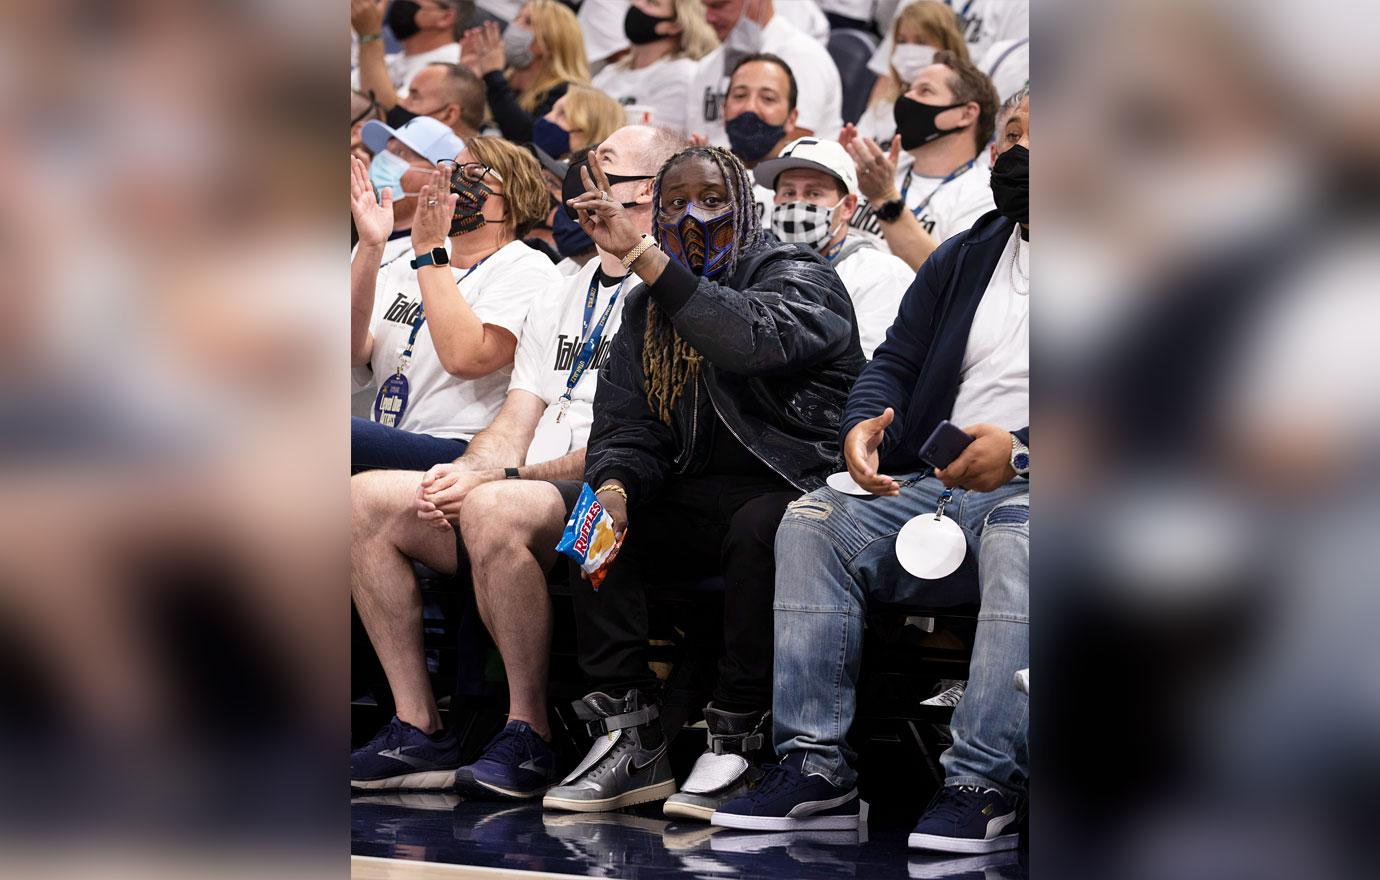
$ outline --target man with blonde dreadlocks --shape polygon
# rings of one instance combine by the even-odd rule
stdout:
[[[587,582],[573,583],[580,661],[593,690],[575,706],[596,741],[581,764],[543,799],[548,808],[596,812],[667,798],[666,815],[707,821],[718,804],[740,793],[758,775],[757,760],[770,732],[775,532],[787,504],[840,468],[837,428],[849,390],[864,363],[851,302],[838,276],[816,252],[781,243],[759,228],[751,181],[739,159],[721,148],[695,147],[677,154],[663,166],[652,187],[653,236],[638,234],[614,198],[596,158],[584,175],[585,193],[569,201],[585,230],[602,249],[618,255],[644,283],[629,294],[623,320],[596,392],[585,477],[627,537],[598,591]],[[712,700],[704,710],[711,741],[678,794],[671,772],[655,677],[647,665],[647,588],[660,582],[710,576],[724,574],[724,651]]]

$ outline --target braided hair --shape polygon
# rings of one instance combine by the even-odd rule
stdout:
[[[702,356],[677,333],[671,321],[655,301],[649,297],[643,344],[642,361],[648,404],[664,424],[670,424],[673,408],[689,382],[696,381]],[[698,158],[708,159],[717,167],[726,185],[730,209],[734,216],[734,242],[725,264],[724,276],[732,277],[742,254],[754,252],[767,242],[759,223],[751,179],[741,161],[729,151],[713,146],[691,147],[671,157],[658,172],[654,181],[652,207],[654,218],[652,233],[657,246],[663,245],[660,224],[654,220],[660,216],[662,183],[667,171],[684,162]]]

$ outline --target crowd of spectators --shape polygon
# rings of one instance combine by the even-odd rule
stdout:
[[[549,810],[599,811],[664,799],[666,815],[743,829],[856,828],[867,821],[848,740],[867,602],[980,602],[969,682],[959,686],[944,780],[909,840],[917,848],[969,854],[1013,847],[1027,789],[1029,438],[1028,0],[352,0],[351,184],[352,598],[391,688],[397,715],[352,758],[352,785],[361,788],[453,788],[500,800],[540,798]],[[443,725],[423,658],[421,600],[413,563],[472,582],[479,615],[503,659],[509,692],[509,721],[476,761],[461,766],[457,736]],[[648,591],[669,579],[724,577],[724,622],[716,686],[703,712],[711,743],[684,781],[671,775],[658,678],[648,665]],[[583,761],[564,767],[552,743],[547,690],[551,582],[569,585],[586,694],[575,709],[597,737]],[[585,485],[616,524],[621,548],[597,590],[555,548]],[[977,586],[914,575],[909,524],[948,508],[958,555],[976,560]],[[921,449],[946,420],[972,438],[957,457],[937,462]],[[845,32],[869,46],[870,57],[835,50]]]

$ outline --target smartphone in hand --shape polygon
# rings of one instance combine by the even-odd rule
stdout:
[[[922,446],[919,453],[920,459],[933,467],[941,470],[947,467],[963,453],[964,449],[976,439],[947,420],[942,420]]]

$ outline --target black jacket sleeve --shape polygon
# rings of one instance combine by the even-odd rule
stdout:
[[[912,284],[903,297],[897,316],[886,337],[860,375],[849,396],[840,427],[840,444],[844,443],[848,434],[859,422],[879,416],[890,406],[895,412],[895,417],[878,451],[883,458],[901,440],[906,420],[906,411],[923,365],[934,341],[935,319],[944,280],[948,275],[955,251],[951,246],[945,253],[942,248],[923,262]]]
[[[492,71],[484,76],[487,98],[491,113],[504,138],[517,143],[531,142],[534,116],[544,116],[559,98],[565,94],[568,84],[563,83],[549,90],[537,107],[535,114],[529,114],[519,105],[517,94],[512,88],[502,71]]]
[[[750,280],[738,289],[697,276],[672,260],[656,283],[649,287],[650,293],[667,312],[680,336],[717,368],[749,377],[796,372],[842,355],[856,336],[852,303],[842,282],[830,266],[796,253],[794,248],[779,248],[756,265]]]
[[[586,482],[596,489],[604,480],[617,479],[625,485],[630,503],[640,503],[655,495],[665,479],[675,455],[675,442],[671,427],[662,422],[647,403],[641,359],[642,322],[625,320],[625,324],[615,336],[608,359],[599,374],[593,410],[594,419],[586,451]],[[625,309],[645,307],[645,299],[630,297]]]

